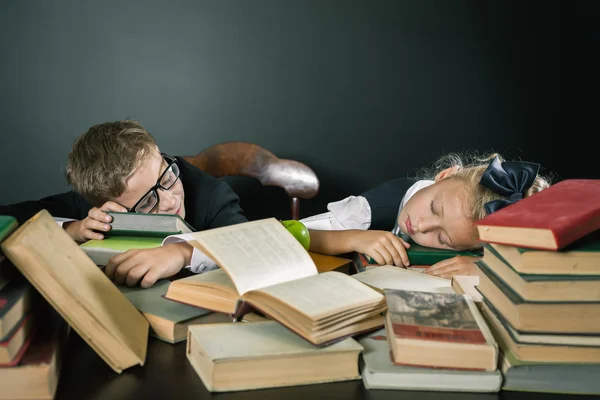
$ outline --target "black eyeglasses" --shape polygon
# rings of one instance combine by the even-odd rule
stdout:
[[[150,213],[155,210],[159,203],[159,196],[157,190],[159,189],[167,191],[172,188],[180,177],[180,171],[176,162],[176,159],[161,152],[161,155],[168,165],[162,173],[154,186],[147,191],[133,207],[128,209],[128,212],[143,213]]]

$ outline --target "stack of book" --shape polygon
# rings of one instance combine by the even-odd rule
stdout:
[[[65,325],[52,313],[47,303],[4,254],[0,253],[0,389],[0,399],[11,398],[53,398],[60,369],[60,356],[64,343],[65,336],[68,332]],[[0,242],[4,242],[18,227],[16,219],[10,216],[0,216]]]
[[[45,399],[54,399],[60,375],[62,355],[71,327],[117,373],[145,362],[149,327],[148,322],[59,225],[46,210],[42,210],[18,227],[13,225],[12,230],[5,235],[0,246],[4,255],[15,268],[17,277],[3,287],[2,292],[10,290],[9,300],[0,301],[0,306],[12,305],[8,311],[0,311],[2,337],[8,335],[9,365],[0,369],[0,399],[28,398]],[[19,337],[19,343],[12,345],[14,339]]]
[[[480,281],[477,288],[482,297],[482,310],[501,349],[500,361],[504,377],[503,390],[582,394],[600,394],[600,250],[600,180],[564,180],[543,191],[497,211],[478,222],[480,239],[484,245],[484,256],[478,263],[480,271]]]
[[[385,329],[358,338],[359,343],[363,346],[361,372],[364,385],[368,389],[391,389],[433,391],[475,392],[496,392],[500,390],[502,376],[498,368],[498,348],[494,338],[479,311],[469,296],[461,294],[392,289],[384,289],[388,307],[385,320]]]

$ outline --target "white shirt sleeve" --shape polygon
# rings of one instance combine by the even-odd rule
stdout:
[[[196,248],[194,246],[190,264],[183,268],[189,269],[195,273],[201,273],[210,271],[218,268],[218,265],[212,259]],[[193,237],[192,234],[185,234],[171,235],[167,237],[163,240],[162,245],[174,243],[186,242],[194,238]]]
[[[308,229],[319,230],[343,230],[354,229],[367,230],[371,223],[371,208],[366,198],[359,196],[350,196],[342,200],[330,203],[327,206],[328,212],[305,218],[300,220]]]
[[[67,218],[58,217],[54,217],[54,219],[60,227],[63,227],[63,224],[66,222],[72,221],[76,221],[75,219]]]

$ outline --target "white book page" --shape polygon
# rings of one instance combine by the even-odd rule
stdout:
[[[219,266],[227,271],[237,290],[240,295],[252,290],[318,274],[317,268],[308,253],[291,233],[275,218],[271,218],[188,234],[191,239],[189,243],[211,257]]]
[[[330,271],[314,277],[283,283],[279,285],[262,289],[261,292],[266,293],[284,303],[288,304],[305,315],[310,316],[315,320],[334,313],[352,309],[361,305],[375,304],[384,299],[382,294],[340,272]]]
[[[364,272],[358,273],[350,276],[368,285],[380,289],[395,289],[436,292],[445,291],[454,292],[451,286],[452,281],[450,280],[398,267],[386,265],[370,269]],[[449,290],[443,289],[448,287]]]

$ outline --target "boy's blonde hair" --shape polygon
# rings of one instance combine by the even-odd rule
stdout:
[[[123,120],[98,124],[91,127],[82,135],[75,140],[68,158],[66,170],[66,178],[73,188],[95,206],[99,206],[120,196],[126,190],[126,181],[141,164],[146,161],[157,148],[154,138],[139,122],[130,120]]]
[[[466,214],[473,222],[481,219],[487,215],[484,206],[488,202],[495,200],[507,198],[494,192],[480,184],[481,177],[494,158],[497,156],[500,162],[505,161],[501,155],[497,153],[491,153],[481,156],[476,153],[466,154],[451,153],[443,156],[436,161],[433,168],[420,170],[418,174],[422,179],[431,179],[441,171],[447,168],[455,167],[458,170],[445,178],[455,180],[464,184],[465,190],[465,208]],[[550,177],[545,177],[538,174],[532,185],[522,197],[527,197],[544,189],[551,185]]]

